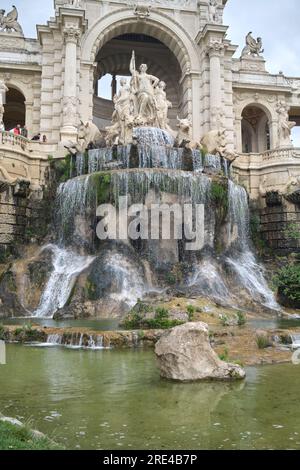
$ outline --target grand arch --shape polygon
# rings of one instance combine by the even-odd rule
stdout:
[[[275,148],[277,144],[277,131],[278,127],[277,125],[278,117],[275,109],[273,105],[269,102],[263,98],[255,100],[252,98],[247,98],[240,102],[236,110],[236,143],[238,152],[243,152],[244,148],[242,134],[248,126],[249,135],[251,133],[254,139],[253,127],[252,130],[248,123],[243,123],[245,111],[250,108],[256,109],[262,112],[263,115],[261,117],[265,116],[265,122],[268,126],[269,132],[269,144],[270,148]],[[267,148],[263,148],[259,146],[255,149],[256,154],[259,150],[263,151],[268,149]],[[262,129],[255,129],[260,132],[257,133],[262,134]],[[263,118],[261,119],[260,127],[262,125]],[[244,128],[243,124],[247,124]],[[260,141],[262,138],[260,136]]]
[[[181,99],[184,104],[182,107],[182,117],[190,117],[195,124],[199,119],[200,111],[200,61],[196,45],[188,34],[177,22],[160,12],[153,12],[147,20],[141,20],[134,15],[131,8],[125,8],[120,11],[109,14],[100,19],[90,28],[82,39],[81,54],[81,82],[80,84],[81,96],[80,100],[81,104],[80,114],[86,120],[92,119],[93,115],[93,100],[94,74],[96,65],[95,60],[100,49],[112,39],[125,34],[143,34],[154,38],[162,42],[173,54],[176,58],[180,66],[181,72],[180,84],[182,88],[182,94]],[[194,126],[194,137],[199,138],[200,130],[199,126]],[[86,90],[90,90],[89,99],[86,99]]]

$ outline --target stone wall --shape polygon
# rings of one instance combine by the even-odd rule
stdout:
[[[0,193],[0,245],[9,245],[16,242],[20,242],[24,239],[27,220],[30,211],[28,207],[28,199],[25,197],[15,195],[15,187],[7,185],[5,190]]]
[[[51,214],[52,207],[47,198],[41,199],[41,194],[36,192],[29,192],[28,188],[23,189],[23,193],[18,187],[14,186],[6,185],[6,188],[0,192],[0,258],[4,256],[8,248],[16,248],[16,245],[28,242],[32,240],[40,242],[46,234],[49,227],[49,224],[52,219]]]
[[[282,199],[281,204],[278,204],[264,207],[260,212],[261,232],[262,237],[267,246],[279,254],[285,254],[293,252],[300,252],[300,206],[290,203],[283,198]]]

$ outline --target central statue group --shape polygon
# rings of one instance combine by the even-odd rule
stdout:
[[[105,128],[105,132],[99,130],[95,124],[90,122],[84,123],[82,121],[78,129],[78,142],[69,144],[66,148],[72,153],[84,152],[86,149],[95,147],[101,135],[105,142],[105,146],[110,147],[117,145],[125,145],[134,143],[134,128],[143,127],[151,127],[158,128],[170,134],[174,139],[174,146],[189,149],[203,149],[210,154],[218,154],[232,162],[238,155],[229,148],[226,136],[226,130],[216,129],[209,132],[198,142],[193,141],[192,134],[192,124],[189,118],[181,119],[177,118],[177,132],[169,126],[168,112],[173,104],[167,99],[166,90],[166,83],[158,78],[147,73],[148,69],[146,64],[140,65],[139,70],[136,69],[135,54],[133,50],[130,65],[131,78],[129,84],[126,78],[120,79],[120,89],[113,99],[114,107],[111,125]]]
[[[136,70],[135,55],[133,50],[130,66],[130,71],[132,76],[129,85],[124,77],[120,80],[120,91],[114,96],[114,112],[112,118],[112,125],[106,128],[107,134],[106,139],[108,144],[126,144],[132,142],[132,129],[135,127],[144,127],[148,126],[155,127],[165,130],[174,135],[174,131],[169,126],[168,113],[168,109],[172,107],[172,103],[166,99],[166,84],[158,78],[147,73],[148,69],[147,64],[142,64],[137,72]]]

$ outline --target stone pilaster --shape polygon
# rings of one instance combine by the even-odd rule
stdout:
[[[223,110],[222,87],[221,70],[221,60],[224,54],[224,45],[222,40],[216,39],[211,39],[207,47],[207,52],[209,56],[210,64],[210,115],[211,129],[222,128],[223,124],[224,117]]]
[[[73,140],[76,138],[78,117],[77,110],[78,99],[77,94],[77,49],[79,40],[81,36],[81,29],[71,25],[64,28],[63,32],[65,43],[65,56],[64,81],[62,107],[63,111],[63,126],[61,130],[61,141],[69,140]]]

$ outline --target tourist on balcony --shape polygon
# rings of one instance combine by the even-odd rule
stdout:
[[[13,130],[13,133],[16,135],[21,135],[21,127],[19,123]]]
[[[47,142],[47,138],[46,135],[43,135],[42,140],[43,143],[46,143]]]
[[[25,126],[21,128],[21,135],[26,138],[28,138],[28,131],[26,126],[24,125]]]

